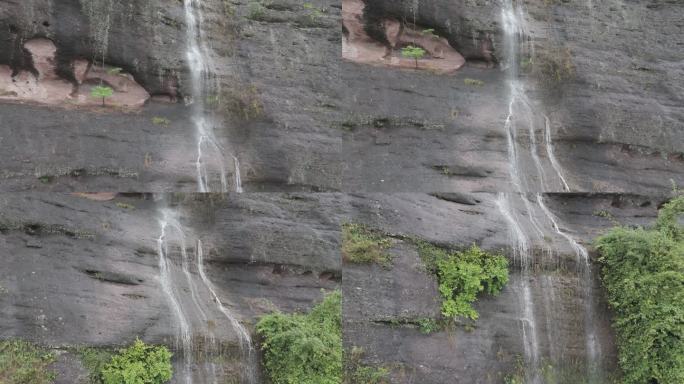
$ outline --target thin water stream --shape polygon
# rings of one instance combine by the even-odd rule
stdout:
[[[244,368],[239,375],[241,383],[253,384],[257,383],[256,368],[256,356],[249,332],[238,320],[236,316],[222,303],[213,284],[205,272],[204,250],[201,239],[195,239],[194,259],[188,252],[187,241],[191,237],[181,223],[180,216],[177,210],[169,208],[162,208],[159,214],[159,222],[161,233],[157,240],[160,271],[161,286],[172,308],[174,320],[179,328],[178,345],[182,359],[182,376],[185,384],[204,383],[218,383],[219,377],[215,360],[222,355],[222,343],[235,337],[241,352]],[[219,321],[224,317],[227,321]]]
[[[504,67],[508,76],[510,95],[508,112],[504,126],[506,132],[511,181],[516,194],[499,194],[497,206],[511,229],[513,237],[515,259],[519,260],[522,272],[520,292],[522,305],[523,339],[528,367],[534,374],[528,375],[526,381],[540,384],[539,369],[539,349],[534,311],[534,303],[529,292],[529,267],[532,249],[535,243],[544,244],[551,241],[550,255],[559,258],[557,237],[568,243],[575,253],[580,267],[579,278],[582,282],[586,349],[588,374],[591,383],[599,383],[594,367],[600,359],[600,346],[597,339],[594,321],[591,265],[586,250],[569,234],[561,229],[555,216],[547,207],[540,192],[552,190],[571,191],[555,154],[551,133],[551,122],[548,116],[538,112],[526,93],[525,83],[519,78],[518,67],[522,54],[532,54],[534,48],[528,41],[528,30],[523,5],[515,0],[503,0],[502,15],[505,43],[505,59]],[[533,238],[529,239],[514,210],[516,203],[520,205],[523,214],[532,229]],[[545,168],[538,150],[540,143],[544,145],[549,167]],[[561,360],[557,345],[550,346],[549,350],[559,355],[553,357],[556,361]],[[543,297],[546,306],[554,305],[556,300]],[[549,168],[553,170],[552,177],[544,172]],[[543,138],[541,142],[536,139],[540,132]],[[538,130],[538,124],[543,121],[543,128]],[[535,199],[530,199],[530,192],[535,193]],[[559,187],[551,188],[554,181]],[[522,143],[528,147],[527,154]]]
[[[225,156],[226,152],[215,136],[214,129],[217,124],[213,121],[207,108],[205,100],[211,96],[216,97],[220,95],[220,83],[215,76],[216,70],[207,46],[202,27],[204,21],[202,9],[202,4],[200,0],[183,0],[186,26],[186,37],[187,43],[186,54],[191,76],[191,97],[188,101],[192,106],[193,115],[192,119],[196,129],[197,141],[197,151],[196,168],[198,188],[199,192],[210,192],[214,190],[222,192],[229,192],[229,184],[226,176],[227,168]],[[234,160],[234,191],[242,192],[241,180],[239,174],[239,163],[236,157],[232,156]],[[221,185],[217,190],[214,185]]]

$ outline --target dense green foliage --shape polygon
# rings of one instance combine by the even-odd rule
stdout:
[[[451,318],[460,316],[475,320],[479,315],[471,305],[477,299],[477,295],[483,291],[493,295],[498,294],[508,281],[508,262],[505,256],[487,253],[475,245],[463,251],[451,252],[424,242],[417,242],[419,252],[428,269],[437,275],[439,284],[439,290],[442,297],[442,314],[446,317]]]
[[[602,279],[608,295],[609,302],[615,313],[614,327],[618,335],[619,362],[624,374],[624,384],[684,384],[684,231],[680,221],[684,211],[684,196],[667,203],[661,210],[655,226],[649,229],[616,227],[598,239],[597,244],[602,265]]]
[[[0,383],[5,384],[45,384],[52,383],[56,375],[48,369],[49,365],[54,362],[54,354],[25,341],[17,340],[9,340],[5,341],[0,341]]]
[[[150,346],[137,339],[132,346],[120,350],[118,354],[112,357],[111,361],[105,365],[101,372],[102,382],[105,384],[160,384],[168,382],[172,376],[171,354],[167,348],[163,346]]]
[[[345,260],[352,263],[376,263],[381,265],[388,266],[391,262],[391,258],[387,250],[391,245],[391,239],[363,225],[354,223],[345,223],[342,227],[342,253]]]
[[[341,293],[337,291],[328,295],[307,314],[294,314],[272,313],[261,318],[257,325],[257,333],[262,339],[261,348],[264,353],[264,367],[273,384],[339,384],[342,379],[342,343],[341,320]]]

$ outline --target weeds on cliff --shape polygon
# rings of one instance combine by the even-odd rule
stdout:
[[[573,79],[576,74],[576,69],[573,60],[572,53],[569,48],[554,47],[543,50],[539,50],[534,57],[529,59],[526,64],[525,60],[521,65],[522,68],[529,71],[543,82],[549,84],[553,84],[562,83]]]
[[[7,340],[5,341],[0,341],[0,383],[5,384],[46,384],[51,383],[55,378],[55,373],[49,370],[49,366],[56,360],[54,354],[23,340]]]
[[[103,384],[102,372],[105,367],[111,360],[114,353],[108,349],[89,347],[78,347],[75,352],[79,356],[82,363],[89,373],[89,384]]]
[[[634,228],[616,227],[595,241],[600,255],[599,261],[602,265],[602,282],[607,291],[608,302],[615,312],[613,326],[616,330],[620,365],[624,374],[622,379],[624,384],[635,384],[650,383],[667,384],[684,383],[684,228],[681,221],[684,214],[684,196],[679,196],[664,205],[653,228]]]
[[[387,250],[391,245],[391,239],[378,232],[371,229],[364,225],[356,223],[346,223],[342,225],[342,254],[344,260],[351,263],[364,264],[376,263],[383,266],[387,266],[391,265],[391,257]]]
[[[167,127],[171,124],[171,121],[169,119],[161,117],[156,116],[152,118],[152,123],[156,125]]]
[[[417,244],[419,253],[428,270],[436,274],[439,285],[439,291],[442,297],[442,315],[448,318],[464,317],[475,321],[479,316],[472,306],[478,295],[482,292],[492,295],[498,294],[508,282],[508,260],[502,255],[488,253],[474,245],[463,251],[457,251],[451,252],[419,240]]]
[[[102,368],[101,375],[103,384],[136,384],[140,383],[149,384],[163,384],[170,380],[172,376],[171,353],[165,346],[154,346],[148,345],[138,339],[130,347],[122,349]]]
[[[368,365],[363,363],[362,360],[365,353],[362,347],[354,346],[346,355],[345,364],[345,368],[343,384],[389,384],[388,377],[389,372],[387,368]]]
[[[260,2],[256,1],[248,2],[248,18],[253,20],[258,21],[262,20],[266,15],[267,10]]]
[[[464,84],[470,86],[475,86],[480,87],[484,85],[485,83],[481,80],[469,78],[465,78],[464,80]]]
[[[285,314],[277,312],[265,316],[260,319],[256,327],[257,333],[261,339],[261,348],[264,354],[263,360],[264,368],[272,384],[339,384],[342,379],[342,369],[341,294],[338,290],[325,296],[324,300],[313,308],[308,314]]]
[[[232,116],[236,117],[243,120],[253,120],[262,117],[263,113],[263,105],[257,88],[253,85],[249,86],[242,84],[236,84],[232,89],[224,91],[221,95],[214,95],[207,97],[207,104],[214,109],[223,109]]]

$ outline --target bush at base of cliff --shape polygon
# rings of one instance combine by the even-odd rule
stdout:
[[[607,292],[609,303],[615,312],[614,327],[618,337],[619,362],[624,374],[623,384],[684,384],[684,229],[680,221],[684,213],[684,197],[678,197],[661,208],[655,227],[648,229],[615,228],[597,240],[597,247],[601,256],[599,260],[602,265],[602,279]]]
[[[54,373],[48,370],[48,366],[54,362],[54,354],[37,347],[30,343],[19,340],[9,340],[7,341],[0,341],[0,383],[5,384],[45,384],[52,383],[55,377]]]
[[[342,379],[341,296],[340,292],[335,292],[326,296],[324,300],[312,309],[309,314],[289,314],[275,313],[264,316],[257,324],[257,332],[262,340],[261,347],[264,353],[264,366],[272,384],[339,384]]]
[[[125,349],[121,349],[118,355],[113,356],[111,361],[102,369],[102,378],[104,384],[160,384],[168,382],[172,376],[171,354],[167,348],[163,346],[150,346],[139,340],[136,340],[133,345]]]

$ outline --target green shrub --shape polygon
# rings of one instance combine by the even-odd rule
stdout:
[[[391,258],[387,250],[391,245],[391,239],[361,224],[353,223],[346,223],[342,225],[342,253],[344,260],[353,263],[358,263],[362,264],[375,263],[385,266],[391,265]]]
[[[165,346],[150,346],[138,339],[130,347],[120,350],[102,370],[102,382],[105,384],[160,384],[168,382],[172,376],[171,354]]]
[[[169,119],[162,117],[153,117],[152,120],[153,124],[162,126],[167,127],[171,124],[171,121]]]
[[[26,341],[16,340],[8,340],[6,341],[0,341],[0,383],[5,384],[45,384],[52,383],[55,378],[55,374],[48,369],[55,359],[55,355]]]
[[[668,384],[684,384],[684,232],[679,219],[684,213],[684,197],[679,197],[666,204],[661,210],[655,226],[649,229],[616,227],[597,239],[596,243],[600,256],[599,261],[602,265],[602,280],[606,289],[609,303],[615,312],[614,327],[617,334],[619,362],[624,374],[623,380],[624,384],[641,384],[645,383]]]
[[[487,253],[475,245],[464,251],[451,252],[421,241],[417,242],[419,253],[427,268],[437,275],[440,293],[442,297],[442,313],[446,318],[464,317],[474,320],[478,318],[478,313],[473,309],[472,304],[477,298],[478,293],[483,292],[493,295],[498,294],[508,281],[508,261],[504,256]]]
[[[342,379],[342,342],[341,319],[341,293],[337,291],[326,296],[323,301],[314,307],[309,314],[294,314],[272,313],[261,318],[256,327],[257,333],[261,338],[261,348],[264,353],[264,366],[267,374],[273,384],[339,384]]]

